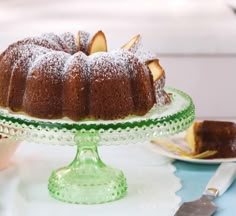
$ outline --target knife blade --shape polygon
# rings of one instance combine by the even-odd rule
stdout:
[[[236,163],[222,163],[208,183],[200,199],[193,201],[190,202],[186,202],[181,205],[177,211],[174,216],[209,216],[213,214],[217,210],[217,206],[212,202],[216,197],[223,195],[223,194],[229,187],[234,181],[236,178]]]

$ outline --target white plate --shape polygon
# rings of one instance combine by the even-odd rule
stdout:
[[[201,159],[187,158],[182,156],[176,152],[167,148],[165,148],[157,144],[152,144],[151,142],[150,147],[150,148],[155,152],[163,156],[174,159],[192,163],[211,164],[216,164],[224,162],[236,162],[236,157],[232,158],[226,158],[208,159]],[[186,142],[184,140],[184,134],[181,134],[181,135],[175,138],[168,140],[164,140],[167,141],[170,143],[177,144],[177,145],[182,147],[187,146]]]

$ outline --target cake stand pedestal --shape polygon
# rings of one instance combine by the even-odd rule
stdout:
[[[192,100],[188,95],[176,89],[170,88],[165,89],[171,96],[171,104],[159,108],[155,107],[143,117],[139,117],[135,116],[120,120],[112,121],[97,121],[87,120],[76,122],[69,120],[45,120],[34,118],[21,114],[12,114],[8,111],[4,109],[0,109],[0,134],[16,139],[44,143],[66,145],[77,145],[78,149],[75,158],[72,163],[53,172],[50,177],[48,187],[50,194],[55,198],[67,202],[85,204],[93,204],[107,202],[119,199],[125,195],[127,190],[127,186],[126,179],[122,171],[110,167],[104,164],[100,159],[97,149],[99,145],[135,144],[159,137],[172,135],[182,131],[189,127],[193,121],[195,116],[194,107]]]
[[[99,133],[79,132],[74,136],[78,146],[77,151],[75,158],[71,164],[66,167],[61,168],[53,172],[49,180],[48,188],[52,196],[60,200],[74,203],[93,204],[98,203],[107,202],[118,199],[124,196],[126,192],[127,188],[126,179],[122,171],[115,169],[104,164],[99,157],[97,148],[99,139]]]

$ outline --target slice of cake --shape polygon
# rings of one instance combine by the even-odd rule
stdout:
[[[187,131],[186,138],[188,145],[191,149],[194,154],[199,154],[206,151],[217,151],[214,155],[208,157],[211,158],[227,158],[236,157],[236,124],[232,122],[220,121],[209,121],[196,121]]]

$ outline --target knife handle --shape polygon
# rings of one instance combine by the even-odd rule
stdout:
[[[207,185],[204,192],[205,195],[210,195],[215,197],[220,196],[225,192],[234,181],[236,178],[236,163],[222,163],[218,168],[216,171],[216,172],[210,180]]]

